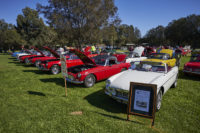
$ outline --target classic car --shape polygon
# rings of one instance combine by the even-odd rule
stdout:
[[[136,61],[140,61],[148,58],[141,55],[143,54],[145,48],[141,46],[140,47],[136,47],[133,51],[129,52],[128,56],[126,57],[126,61],[124,62],[128,63]]]
[[[42,57],[46,56],[42,53],[44,52],[41,52],[38,48],[34,47],[32,47],[34,50],[31,55],[28,55],[20,56],[19,59],[20,62],[28,64],[29,60],[28,59],[32,57]]]
[[[189,75],[193,74],[196,75],[200,75],[200,54],[195,54],[191,56],[191,60],[184,65],[184,67],[183,71],[185,75]]]
[[[135,82],[149,84],[153,84],[157,85],[157,103],[156,107],[158,111],[161,107],[162,96],[165,94],[170,87],[176,87],[177,83],[178,72],[178,68],[177,66],[173,67],[168,66],[166,63],[160,62],[140,61],[136,62],[132,62],[131,65],[130,69],[117,74],[109,78],[106,82],[106,86],[105,93],[115,99],[119,102],[127,104],[128,100],[129,90],[130,86],[130,82]]]
[[[49,60],[43,61],[39,64],[38,68],[41,70],[45,71],[49,71],[53,74],[58,74],[60,72],[61,68],[61,63],[60,59],[56,59],[52,60]],[[70,54],[65,55],[66,57],[66,65],[68,68],[74,66],[81,65],[84,63],[75,55],[70,53]],[[92,54],[87,56],[90,57],[90,58],[96,56],[96,54]]]
[[[45,51],[44,55],[46,56],[40,57],[32,57],[28,58],[28,61],[30,64],[34,64],[37,68],[41,62],[47,60],[53,60],[51,61],[59,59],[60,57],[59,53],[58,53],[50,48],[46,46],[43,46],[44,50],[45,48]]]
[[[12,57],[17,57],[17,54],[27,53],[27,51],[25,50],[21,50],[20,52],[16,52],[12,53]]]
[[[79,51],[74,49],[75,50],[70,50],[73,52],[81,59],[84,64],[68,68],[68,74],[67,81],[73,83],[78,84],[82,84],[82,82],[85,86],[86,87],[92,87],[95,83],[95,82],[109,78],[109,77],[114,75],[129,68],[130,67],[130,63],[119,63],[117,62],[117,58],[114,56],[103,54],[93,57],[93,59],[91,59],[83,53]]]
[[[167,64],[172,67],[173,67],[175,66],[177,62],[176,63],[176,59],[173,55],[173,50],[169,49],[163,49],[159,52],[161,53],[152,53],[148,58],[148,59],[143,60],[145,61],[149,61],[162,62]]]

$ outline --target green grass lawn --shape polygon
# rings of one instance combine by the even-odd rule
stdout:
[[[131,122],[126,122],[126,106],[115,101],[108,96],[104,94],[105,81],[99,82],[92,88],[85,88],[81,85],[68,84],[68,96],[65,98],[65,93],[64,80],[61,75],[52,75],[47,72],[40,72],[37,68],[30,66],[21,64],[9,55],[0,55],[0,133],[10,133],[15,132],[23,133],[27,133],[63,132],[97,133],[111,132],[109,133],[126,132],[134,132],[143,133],[147,132],[164,133],[200,132],[200,78],[192,76],[188,77],[183,75],[182,70],[184,63],[188,61],[189,57],[182,58],[177,88],[170,89],[163,97],[162,106],[160,111],[156,113],[155,124],[154,129],[150,128],[151,120],[135,116],[131,116]],[[81,114],[74,115],[70,113],[80,111],[83,113]]]

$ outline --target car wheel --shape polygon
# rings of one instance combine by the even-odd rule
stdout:
[[[39,60],[38,60],[35,62],[35,66],[38,67],[40,66],[38,65],[42,62]]]
[[[172,88],[176,88],[177,84],[178,76],[177,74],[175,82],[173,83]]]
[[[57,65],[53,65],[51,68],[51,73],[54,74],[54,75],[59,73],[60,71],[60,67]]]
[[[160,90],[157,96],[156,109],[156,111],[159,111],[161,107],[162,97],[162,91]]]
[[[84,82],[85,87],[89,87],[88,88],[93,86],[95,84],[95,80],[96,80],[93,74],[89,74],[88,77],[87,75],[84,81]]]
[[[29,62],[28,58],[25,58],[25,63],[28,64],[29,64]]]
[[[126,68],[122,68],[121,72],[126,71]]]

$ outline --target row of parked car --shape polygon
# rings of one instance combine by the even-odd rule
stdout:
[[[130,82],[135,82],[151,84],[157,84],[157,110],[159,110],[161,106],[162,97],[167,91],[171,87],[176,87],[177,83],[178,76],[179,56],[176,55],[174,50],[168,49],[161,49],[158,54],[154,51],[147,51],[146,47],[139,46],[141,47],[136,47],[133,51],[127,54],[121,53],[112,53],[114,54],[107,53],[93,54],[87,50],[82,52],[76,49],[71,49],[64,53],[66,58],[66,64],[68,68],[68,77],[66,78],[68,82],[76,84],[83,84],[87,87],[92,87],[96,82],[107,79],[106,82],[105,93],[120,102],[124,103],[128,103],[128,98],[129,88]],[[60,58],[61,51],[55,51],[47,47],[43,47],[43,50],[40,50],[34,47],[30,50],[25,50],[25,53],[13,53],[13,56],[16,56],[19,61],[28,64],[34,64],[40,70],[45,71],[49,71],[53,74],[58,74],[60,71],[61,63],[59,58]]]

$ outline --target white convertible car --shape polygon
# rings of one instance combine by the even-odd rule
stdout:
[[[141,46],[140,47],[136,47],[133,52],[130,52],[128,56],[126,58],[126,63],[128,63],[136,61],[140,61],[146,59],[147,59],[147,57],[143,57],[142,54],[145,48]]]
[[[131,68],[128,70],[124,71],[109,78],[106,82],[106,86],[105,93],[115,99],[119,102],[123,103],[127,103],[128,101],[128,96],[130,84],[130,82],[134,82],[152,84],[156,84],[157,86],[157,106],[156,104],[157,111],[160,110],[162,97],[167,91],[170,87],[176,87],[177,83],[178,72],[178,68],[177,66],[173,67],[172,68],[161,62],[139,61],[141,62],[135,62],[131,63]]]

